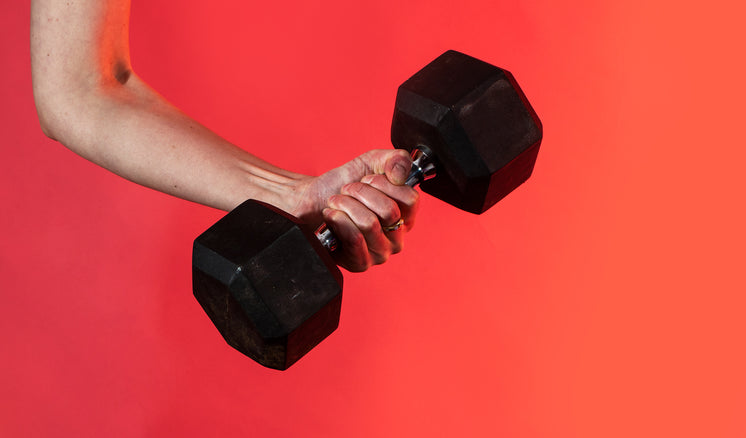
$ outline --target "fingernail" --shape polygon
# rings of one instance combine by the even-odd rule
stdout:
[[[352,193],[352,188],[354,183],[348,183],[350,184],[345,184],[345,185],[341,187],[340,192],[341,194],[346,195],[350,195],[351,191]]]
[[[369,184],[371,183],[373,179],[373,175],[365,175],[361,180],[362,183]]]
[[[401,164],[397,163],[394,167],[392,174],[394,180],[393,182],[397,184],[402,184],[406,181],[408,170]]]

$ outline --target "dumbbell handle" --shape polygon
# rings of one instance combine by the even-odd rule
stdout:
[[[414,149],[411,155],[413,160],[409,175],[405,184],[411,187],[414,187],[422,182],[435,176],[436,172],[435,160],[432,151],[427,147],[421,145]],[[324,223],[319,227],[315,233],[316,236],[321,243],[328,251],[332,252],[336,250],[338,245],[338,240],[330,228]]]

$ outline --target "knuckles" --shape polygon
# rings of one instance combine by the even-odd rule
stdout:
[[[341,192],[350,196],[359,197],[362,193],[365,187],[365,184],[361,182],[353,182],[346,185],[342,187]]]
[[[365,238],[361,232],[356,232],[346,238],[344,244],[348,251],[350,253],[354,256],[356,254],[360,255],[365,253],[367,249]]]
[[[407,191],[407,198],[403,202],[409,206],[409,207],[413,207],[419,204],[420,194],[418,190],[412,189]]]
[[[345,195],[337,194],[335,194],[330,196],[327,200],[327,206],[333,209],[337,210],[341,210],[342,204],[343,204],[345,199]]]
[[[396,222],[401,218],[401,212],[397,203],[393,200],[389,200],[389,204],[383,213],[381,219],[379,223],[381,225],[387,226]]]
[[[360,230],[364,233],[368,233],[375,232],[380,226],[380,222],[375,216],[371,214],[372,215],[365,215],[365,217],[360,219],[356,224]]]
[[[399,241],[393,241],[391,247],[391,255],[400,253],[403,249],[403,242]]]
[[[390,252],[386,251],[386,252],[374,254],[373,259],[373,264],[378,265],[385,263],[387,261],[391,254]]]
[[[391,184],[386,176],[382,174],[377,174],[373,175],[369,175],[367,179],[367,183],[374,187],[383,187],[383,186]]]

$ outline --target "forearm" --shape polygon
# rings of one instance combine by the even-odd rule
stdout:
[[[44,115],[40,118],[47,134],[85,158],[129,180],[178,197],[225,210],[231,209],[246,199],[253,198],[273,204],[287,211],[295,210],[301,196],[299,183],[307,177],[274,167],[228,142],[176,109],[149,87],[137,75],[131,74],[124,84],[91,85],[72,91],[56,91],[47,95],[41,92],[37,99],[46,101],[39,105]]]
[[[33,0],[31,7],[31,55],[34,95],[42,128],[47,135],[57,140],[78,154],[134,182],[189,200],[226,210],[233,208],[245,199],[254,198],[273,204],[287,211],[298,211],[304,177],[275,167],[224,140],[175,108],[148,86],[132,71],[128,46],[129,0],[80,0],[74,3],[57,0]]]

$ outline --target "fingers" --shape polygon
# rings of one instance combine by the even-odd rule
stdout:
[[[327,198],[327,206],[322,213],[327,224],[334,232],[342,244],[334,256],[338,264],[353,272],[366,271],[371,265],[384,263],[390,256],[402,250],[404,233],[413,227],[420,194],[412,188],[402,184],[407,180],[411,166],[411,159],[405,150],[373,150],[362,155],[348,164],[356,163],[351,169],[360,176],[358,181],[342,185],[338,193]],[[403,225],[394,229],[383,229],[397,224],[402,219]]]
[[[381,219],[376,213],[355,197],[340,193],[329,198],[328,203],[329,207],[323,211],[325,219],[342,243],[341,248],[341,256],[337,259],[345,268],[355,271],[364,271],[372,265],[384,263],[394,253],[401,251],[403,231],[385,232],[382,228]],[[391,209],[385,212],[386,217],[397,216],[390,223],[394,223],[398,220],[398,208],[395,202],[387,198],[385,203],[390,203]],[[361,198],[365,196],[374,198],[383,197],[382,193],[378,195],[370,193],[378,190],[364,184],[358,184],[367,188],[362,188]],[[377,199],[375,203],[382,204],[381,199]]]
[[[331,254],[338,264],[351,272],[361,272],[366,270],[375,263],[368,249],[367,241],[361,231],[348,215],[343,211],[331,208],[325,208],[322,213],[327,226],[332,230],[339,240],[343,243],[339,249]]]
[[[396,202],[400,215],[397,217],[385,217],[379,214],[382,220],[381,223],[385,225],[391,225],[399,219],[403,219],[407,231],[412,229],[414,225],[416,214],[419,204],[419,192],[408,186],[391,184],[385,176],[381,175],[368,175],[363,178],[361,182],[376,190],[384,196]],[[366,204],[371,208],[370,204]]]
[[[398,203],[397,197],[393,196],[366,182],[365,182],[366,177],[362,182],[348,184],[342,187],[341,194],[351,197],[358,201],[361,205],[375,214],[375,220],[381,224],[386,225],[392,224],[399,220],[402,216]],[[382,175],[378,175],[379,179],[387,179]],[[392,186],[405,189],[408,187],[396,186]],[[389,190],[391,193],[395,190]]]

